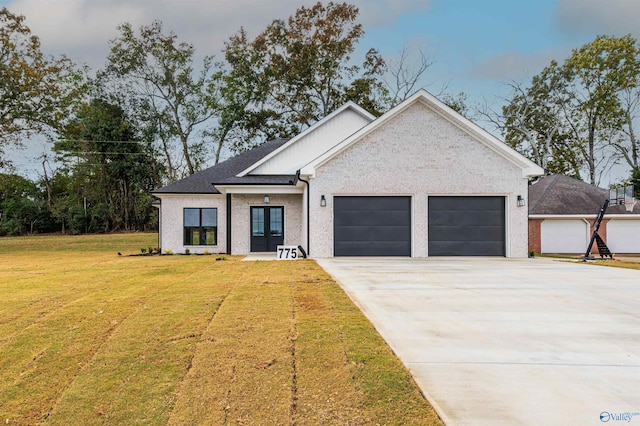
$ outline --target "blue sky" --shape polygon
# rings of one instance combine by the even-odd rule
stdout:
[[[433,0],[428,3],[428,7],[418,13],[405,12],[392,25],[369,26],[365,41],[389,55],[408,43],[420,43],[433,52],[437,61],[432,70],[437,78],[449,80],[449,92],[465,91],[472,101],[482,101],[505,93],[503,82],[511,80],[526,82],[553,59],[561,61],[569,55],[570,51],[594,39],[597,34],[622,35],[630,33],[638,38],[640,34],[640,0],[610,0],[514,0],[510,1],[500,0],[477,1],[471,0]]]
[[[392,58],[404,48],[413,49],[422,48],[436,60],[424,80],[428,90],[438,93],[446,82],[448,93],[466,92],[469,103],[487,102],[499,105],[500,97],[508,94],[504,82],[512,80],[525,83],[553,59],[561,61],[574,49],[594,39],[597,34],[617,35],[631,34],[640,39],[640,0],[352,0],[360,9],[360,20],[366,32],[361,44],[362,53],[371,47],[377,48],[385,57]],[[223,42],[243,25],[250,34],[256,34],[274,19],[289,17],[299,6],[315,4],[313,0],[47,0],[0,0],[0,4],[8,7],[12,12],[24,14],[33,33],[41,37],[44,51],[55,54],[65,53],[78,62],[84,62],[96,68],[103,66],[108,49],[107,41],[116,35],[116,26],[126,20],[136,26],[148,24],[155,19],[161,20],[183,40],[192,42],[201,54],[215,53],[219,58]]]

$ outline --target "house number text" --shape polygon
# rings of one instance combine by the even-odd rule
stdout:
[[[298,258],[298,250],[297,246],[277,246],[277,259],[280,260],[294,260]]]

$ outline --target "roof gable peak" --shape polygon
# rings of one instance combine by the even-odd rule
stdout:
[[[544,174],[544,169],[511,148],[494,136],[448,106],[424,89],[421,89],[349,137],[303,167],[301,173],[307,175],[315,175],[315,169],[341,152],[353,143],[381,126],[416,103],[421,103],[431,110],[462,130],[495,152],[521,168],[523,172],[523,177],[539,176]]]
[[[297,143],[308,136],[312,133],[348,110],[351,110],[369,122],[374,121],[376,117],[352,101],[348,101],[340,107],[328,115],[312,125],[299,134],[290,139],[289,141],[259,160],[236,175],[238,177],[242,177],[249,174],[260,166],[281,153],[291,146]]]

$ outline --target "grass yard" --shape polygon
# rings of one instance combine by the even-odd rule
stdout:
[[[120,256],[158,245],[155,233],[101,236],[0,238],[0,422],[4,424],[122,424],[295,425],[334,424],[427,425],[442,424],[408,373],[374,329],[334,281],[314,261],[244,262],[233,256],[217,262],[215,256]]]
[[[614,257],[614,260],[608,260],[596,259],[598,260],[583,262],[586,264],[622,268],[640,270],[640,257],[632,255],[622,255]],[[559,255],[553,254],[549,255],[543,254],[538,254],[537,257],[548,258],[566,259],[577,260],[582,258],[582,256],[573,255]]]
[[[601,260],[594,262],[588,262],[588,263],[596,265],[615,267],[622,268],[640,270],[640,262],[635,262],[624,260],[620,260],[618,257],[614,260]]]

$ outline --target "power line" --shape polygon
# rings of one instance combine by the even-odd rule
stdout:
[[[103,140],[94,140],[74,139],[59,139],[55,142],[68,142],[89,143],[109,143],[136,144],[147,143],[149,142],[141,141],[125,141]]]
[[[117,154],[136,155],[145,155],[149,153],[139,152],[122,152],[100,151],[77,151],[71,153],[65,154],[61,154],[64,156],[73,157],[73,156],[77,157],[81,155],[92,154],[90,155],[98,154],[105,155],[114,154],[119,155]]]

